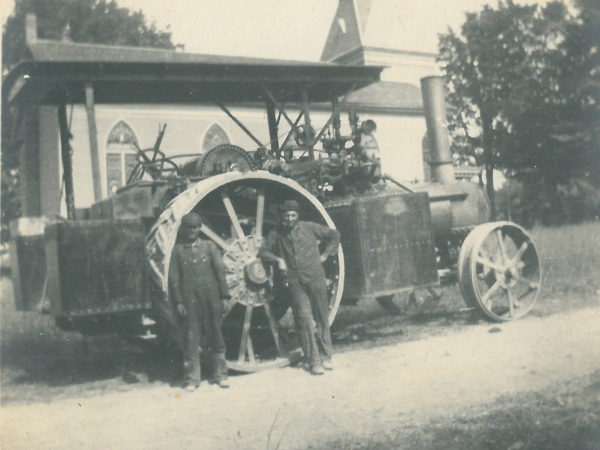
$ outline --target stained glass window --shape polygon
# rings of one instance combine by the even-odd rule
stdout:
[[[107,190],[109,195],[114,194],[118,189],[126,184],[127,179],[137,162],[137,152],[136,147],[138,144],[137,137],[129,125],[123,121],[119,121],[111,130],[107,139],[106,148],[106,164]]]

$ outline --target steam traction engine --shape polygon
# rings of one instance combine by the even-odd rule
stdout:
[[[441,79],[433,77],[421,80],[432,158],[433,183],[407,186],[381,174],[378,155],[367,152],[360,142],[376,129],[374,121],[360,121],[354,112],[349,114],[350,134],[342,135],[338,92],[331,90],[331,118],[317,134],[310,121],[308,89],[298,89],[300,110],[296,121],[288,116],[274,89],[261,82],[261,96],[266,102],[270,144],[265,146],[222,104],[222,109],[260,145],[252,152],[230,144],[217,146],[204,155],[181,164],[159,150],[164,126],[153,149],[139,151],[138,163],[125,186],[112,197],[96,203],[79,218],[40,226],[37,232],[23,233],[25,218],[13,224],[13,259],[18,309],[33,309],[31,298],[39,298],[42,311],[54,315],[59,327],[88,334],[116,331],[144,337],[160,336],[160,324],[172,319],[168,304],[168,266],[181,218],[194,209],[206,219],[201,231],[222,250],[231,297],[225,306],[224,332],[227,338],[229,368],[248,372],[287,364],[298,353],[292,336],[285,290],[273,267],[266,266],[256,257],[264,236],[278,223],[277,207],[283,199],[295,198],[301,205],[303,217],[341,230],[342,249],[325,263],[329,295],[330,323],[334,319],[341,303],[376,298],[384,305],[397,292],[420,287],[431,288],[446,280],[457,279],[466,304],[493,321],[508,321],[525,315],[533,306],[540,288],[541,273],[537,252],[529,235],[518,225],[507,222],[486,223],[490,211],[484,192],[477,184],[455,181],[444,125],[445,114]],[[290,130],[281,144],[278,139],[278,129],[284,119]],[[44,282],[40,287],[27,280],[37,270]]]

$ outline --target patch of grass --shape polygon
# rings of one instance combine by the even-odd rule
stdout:
[[[532,313],[541,316],[600,304],[600,279],[598,265],[600,258],[600,222],[592,222],[583,224],[554,227],[544,227],[534,228],[531,232],[532,237],[537,246],[542,263],[543,275],[542,288],[536,305]]]
[[[396,428],[379,432],[375,430],[369,437],[348,436],[328,442],[314,444],[307,448],[322,449],[379,449],[383,448],[447,450],[524,449],[597,449],[600,441],[600,371],[591,375],[533,393],[505,396],[488,405],[481,405],[464,410],[460,414],[436,418],[423,425],[399,424]]]

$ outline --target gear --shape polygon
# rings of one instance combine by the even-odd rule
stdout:
[[[250,155],[243,148],[229,144],[222,144],[213,148],[204,155],[201,160],[199,166],[199,175],[206,177],[216,175],[221,173],[238,171],[244,173],[254,169],[253,161]]]

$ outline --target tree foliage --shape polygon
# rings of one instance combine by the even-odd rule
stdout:
[[[154,24],[147,24],[145,16],[141,11],[133,12],[126,8],[120,7],[112,0],[16,0],[13,14],[8,18],[3,31],[3,57],[2,62],[5,69],[10,67],[27,57],[24,22],[27,13],[33,13],[37,16],[38,36],[43,39],[61,40],[66,34],[74,42],[85,42],[101,44],[174,48],[169,31],[159,31]]]
[[[158,30],[154,24],[148,24],[142,11],[134,12],[118,6],[114,0],[16,0],[14,10],[3,27],[2,54],[3,73],[28,56],[25,39],[25,17],[27,13],[34,13],[37,17],[38,36],[42,39],[60,40],[66,38],[76,42],[83,42],[118,45],[158,47],[171,49],[176,47],[171,40],[171,32]],[[20,216],[20,205],[18,196],[19,182],[19,164],[18,151],[20,145],[15,136],[11,136],[10,130],[14,128],[11,122],[16,119],[10,110],[5,110],[2,117],[2,169],[1,204],[2,242],[8,238],[7,223]]]
[[[488,180],[488,195],[494,199],[492,169],[499,169],[518,182],[510,188],[520,185],[531,215],[548,223],[592,217],[600,212],[582,210],[578,217],[565,209],[565,192],[580,196],[592,189],[600,189],[600,157],[598,144],[599,102],[598,88],[600,13],[596,0],[581,0],[576,3],[577,11],[574,15],[559,1],[548,3],[545,7],[517,5],[507,0],[492,8],[487,6],[477,13],[468,14],[459,36],[452,29],[440,37],[440,61],[444,64],[450,106],[449,128],[453,138],[454,151],[476,157],[478,162],[485,166]]]

